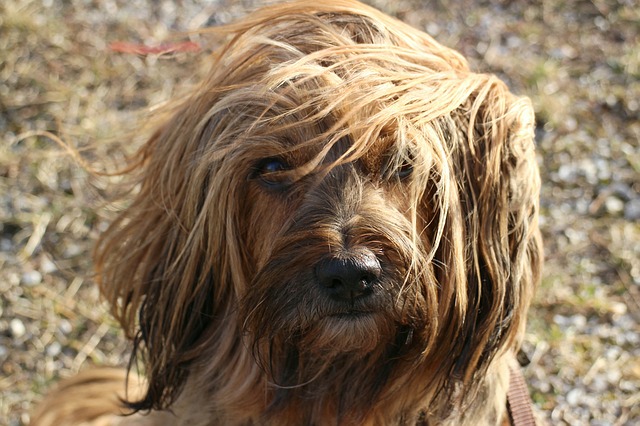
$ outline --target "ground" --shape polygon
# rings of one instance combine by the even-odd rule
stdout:
[[[198,58],[206,53],[189,51],[160,55],[149,51],[141,56],[119,42],[156,46],[169,40],[200,42],[199,36],[175,35],[182,31],[225,23],[259,4],[255,1],[68,0],[3,0],[0,6],[0,425],[27,425],[32,405],[52,383],[88,364],[125,364],[128,347],[98,296],[91,274],[91,244],[110,217],[109,209],[102,203],[107,179],[91,172],[110,170],[137,144],[122,131],[133,127],[139,111],[169,98],[199,76]],[[537,146],[543,182],[541,223],[546,247],[545,273],[532,308],[524,349],[530,360],[524,371],[537,408],[554,425],[631,425],[640,424],[640,8],[636,0],[472,1],[370,0],[371,4],[423,30],[467,56],[475,70],[498,74],[517,93],[532,97],[537,116]],[[60,142],[69,144],[79,151],[84,162],[80,165]]]

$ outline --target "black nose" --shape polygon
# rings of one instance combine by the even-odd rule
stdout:
[[[320,285],[324,288],[333,299],[343,301],[352,301],[357,298],[366,296],[373,293],[373,287],[375,283],[380,277],[382,270],[379,262],[374,254],[368,251],[363,251],[353,255],[327,258],[319,262],[316,267],[316,275]]]

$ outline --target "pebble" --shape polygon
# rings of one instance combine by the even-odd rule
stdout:
[[[84,248],[82,245],[73,243],[69,243],[65,248],[64,253],[65,258],[69,258],[77,256],[83,253]]]
[[[591,392],[601,392],[605,391],[608,387],[609,385],[607,381],[602,377],[600,376],[596,376],[592,382],[589,387]]]
[[[627,331],[629,332],[624,333],[625,339],[628,343],[637,347],[639,346],[640,340],[640,336],[638,333],[631,331]]]
[[[610,308],[611,312],[617,315],[624,315],[627,313],[628,309],[627,305],[625,303],[619,302],[613,302],[610,304]]]
[[[629,221],[640,221],[640,198],[637,198],[630,201],[625,205],[624,210],[624,218]]]
[[[11,334],[14,338],[19,338],[25,335],[26,331],[26,327],[25,326],[21,320],[17,318],[15,318],[10,321],[9,327]]]
[[[614,361],[619,358],[622,352],[621,348],[617,346],[611,346],[606,349],[604,353],[605,359],[612,361]]]
[[[42,274],[39,272],[35,270],[25,272],[22,276],[21,282],[23,285],[30,286],[34,286],[40,284],[42,281]]]
[[[621,380],[619,384],[619,388],[623,391],[631,393],[639,391],[638,390],[637,386],[634,385],[634,383],[628,380]]]
[[[61,351],[62,347],[60,343],[56,341],[54,341],[49,345],[47,346],[46,351],[47,355],[53,357],[57,356]]]
[[[621,378],[622,374],[619,370],[615,369],[614,369],[607,372],[606,375],[607,380],[612,384],[618,384]]]
[[[625,209],[625,203],[616,196],[611,196],[606,198],[605,205],[605,209],[608,214],[615,215],[622,213]]]
[[[47,257],[43,257],[40,263],[40,269],[44,274],[48,274],[53,272],[57,270],[57,267],[54,262],[53,262]]]
[[[616,195],[621,199],[625,201],[628,201],[634,198],[634,194],[633,191],[629,185],[621,182],[617,182],[609,185],[606,189],[609,193]]]
[[[72,331],[73,327],[69,321],[65,319],[62,319],[59,324],[58,327],[59,331],[64,335],[68,335]]]
[[[13,249],[13,244],[11,240],[6,238],[1,238],[0,241],[0,251],[4,251],[7,252]]]
[[[567,316],[556,314],[553,318],[554,322],[562,328],[574,327],[579,330],[583,329],[587,323],[587,320],[585,316],[581,314],[576,314],[571,316]]]

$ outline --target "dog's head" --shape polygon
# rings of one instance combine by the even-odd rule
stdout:
[[[213,388],[246,384],[271,383],[272,408],[305,391],[321,396],[340,389],[340,404],[367,405],[404,386],[437,394],[472,385],[498,352],[517,348],[541,261],[537,222],[539,181],[534,154],[532,109],[527,99],[513,96],[495,76],[471,73],[461,55],[436,43],[428,36],[357,2],[340,1],[287,4],[266,9],[222,30],[234,35],[217,53],[207,79],[185,99],[175,104],[171,118],[163,121],[136,158],[135,178],[140,191],[100,240],[96,257],[102,290],[128,335],[143,352],[150,391],[137,408],[160,408],[171,403],[194,368],[209,372]]]

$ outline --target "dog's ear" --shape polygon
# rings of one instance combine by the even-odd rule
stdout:
[[[229,280],[219,279],[231,274],[228,247],[238,238],[232,235],[237,226],[225,226],[225,218],[240,217],[232,200],[234,195],[229,183],[214,182],[221,166],[216,136],[225,125],[225,114],[221,111],[211,114],[211,100],[196,98],[182,104],[161,121],[162,125],[142,147],[126,172],[133,182],[128,182],[135,194],[131,202],[100,237],[94,254],[98,281],[102,293],[112,308],[112,312],[134,344],[134,356],[141,356],[148,381],[148,392],[142,401],[129,401],[133,409],[165,409],[179,393],[186,379],[189,364],[200,355],[208,340],[238,335],[231,323],[219,328],[211,327],[216,320],[227,316],[234,298]]]
[[[457,120],[463,142],[454,147],[453,166],[458,194],[463,245],[466,262],[466,300],[458,369],[458,373],[469,380],[473,371],[486,367],[496,353],[517,348],[523,335],[527,312],[535,287],[539,280],[543,255],[538,225],[539,194],[540,182],[534,146],[534,113],[528,98],[513,96],[502,82],[494,77],[488,77],[486,84],[479,89],[462,109]]]

